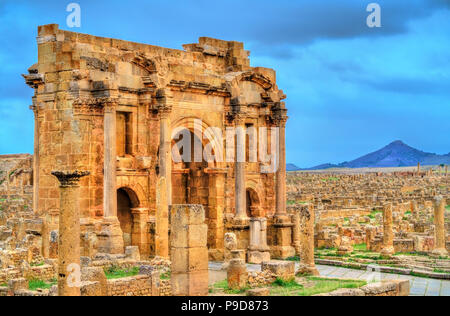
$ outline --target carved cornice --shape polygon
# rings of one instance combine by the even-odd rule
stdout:
[[[58,171],[54,171],[50,173],[59,180],[60,184],[60,187],[71,187],[78,186],[79,184],[79,180],[83,177],[90,175],[90,171],[76,171],[70,172]]]
[[[106,112],[114,111],[120,101],[116,98],[102,97],[100,98],[79,98],[73,101],[73,107],[76,114],[100,114]]]
[[[43,74],[35,73],[31,73],[27,75],[23,74],[21,75],[24,77],[26,84],[35,89],[38,88],[39,85],[44,84],[44,76]]]
[[[272,88],[273,86],[272,82],[266,77],[261,74],[251,72],[243,74],[242,79],[244,81],[250,81],[255,83],[261,86],[264,90],[268,90]]]
[[[192,93],[208,95],[212,95],[224,97],[229,97],[232,95],[228,91],[225,83],[220,86],[213,86],[209,84],[200,82],[191,82],[172,80],[168,86],[174,91],[190,92]]]

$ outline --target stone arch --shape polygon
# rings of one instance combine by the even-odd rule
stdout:
[[[266,92],[274,89],[277,86],[270,79],[262,74],[251,71],[246,72],[241,72],[230,74],[227,76],[227,81],[226,86],[228,91],[231,95],[231,99],[241,98],[242,93],[241,84],[244,82],[252,82],[261,87],[262,91]]]
[[[116,190],[122,189],[126,191],[130,196],[132,200],[133,204],[133,208],[148,208],[148,204],[147,195],[144,189],[141,184],[137,183],[134,183],[129,181],[129,177],[123,177],[119,176],[118,178],[117,176],[117,185]]]
[[[122,55],[122,61],[127,62],[135,66],[143,72],[135,75],[141,76],[142,82],[145,87],[164,88],[170,81],[169,67],[166,60],[160,56],[152,56],[152,58],[148,58],[145,54],[136,52],[128,51]]]
[[[262,191],[260,187],[256,181],[249,181],[246,186],[246,197],[247,217],[265,217],[265,212],[262,206],[263,202],[261,198],[263,197]]]
[[[172,122],[171,131],[172,129],[172,140],[179,131],[186,129],[188,130],[196,136],[200,140],[202,144],[202,148],[209,144],[212,146],[214,154],[218,157],[221,157],[222,161],[225,161],[224,149],[224,145],[222,141],[224,136],[224,132],[222,129],[222,135],[216,134],[209,124],[202,119],[194,117],[183,117]],[[212,162],[208,161],[208,167],[215,167],[217,163],[216,161]],[[171,144],[174,145],[174,142]]]

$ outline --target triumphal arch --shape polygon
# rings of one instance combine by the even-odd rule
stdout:
[[[32,107],[35,115],[34,186],[33,209],[52,226],[57,227],[59,210],[58,180],[50,174],[54,170],[87,170],[91,174],[81,180],[80,210],[82,234],[95,234],[98,239],[98,252],[123,253],[125,246],[138,246],[142,255],[157,255],[167,257],[169,250],[169,207],[175,204],[202,204],[206,210],[209,254],[211,259],[222,259],[224,254],[224,236],[228,231],[236,234],[240,248],[253,253],[269,251],[275,256],[284,257],[292,254],[291,222],[286,214],[285,183],[285,126],[287,118],[283,92],[277,88],[275,70],[250,66],[249,53],[240,42],[201,38],[198,43],[183,45],[183,51],[60,30],[56,24],[38,27],[38,62],[29,68],[24,80],[35,90]],[[234,149],[244,150],[245,161],[237,160],[238,154],[228,160],[227,143],[214,136],[225,135],[227,128],[255,129],[257,134],[245,133],[245,142],[236,140]],[[276,148],[275,169],[269,170],[274,161],[263,161],[251,154],[252,140],[259,139],[263,131],[268,133],[267,153]],[[189,161],[173,159],[178,140],[186,137],[189,130],[193,149],[183,147],[179,154],[194,157]],[[195,154],[195,146],[203,153],[207,147],[210,153],[226,158],[207,160],[205,154]]]

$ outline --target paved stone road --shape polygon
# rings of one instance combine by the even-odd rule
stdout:
[[[410,296],[450,296],[450,281],[444,280],[440,280],[394,274],[380,273],[381,279],[394,279],[409,280],[411,287]],[[322,276],[355,279],[362,279],[366,280],[374,276],[374,274],[368,271],[356,270],[338,267],[317,265],[317,268]]]
[[[403,275],[381,273],[375,274],[372,272],[330,266],[316,265],[321,275],[321,276],[354,279],[371,280],[380,278],[383,279],[394,279],[409,280],[411,287],[410,296],[450,296],[450,281],[425,278]],[[220,270],[222,264],[218,263],[210,262],[210,270]],[[254,265],[248,264],[248,271],[260,271],[260,265]],[[226,277],[226,274],[221,274],[220,277]]]

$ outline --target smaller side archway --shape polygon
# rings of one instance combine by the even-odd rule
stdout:
[[[264,217],[264,213],[263,215],[262,212],[260,200],[259,196],[256,190],[252,188],[247,188],[246,191],[246,210],[248,218]]]
[[[138,208],[140,204],[138,197],[134,191],[126,187],[122,187],[117,190],[117,214],[120,224],[121,229],[123,234],[124,247],[130,246],[134,246],[132,236],[135,229],[133,214],[132,209]]]

